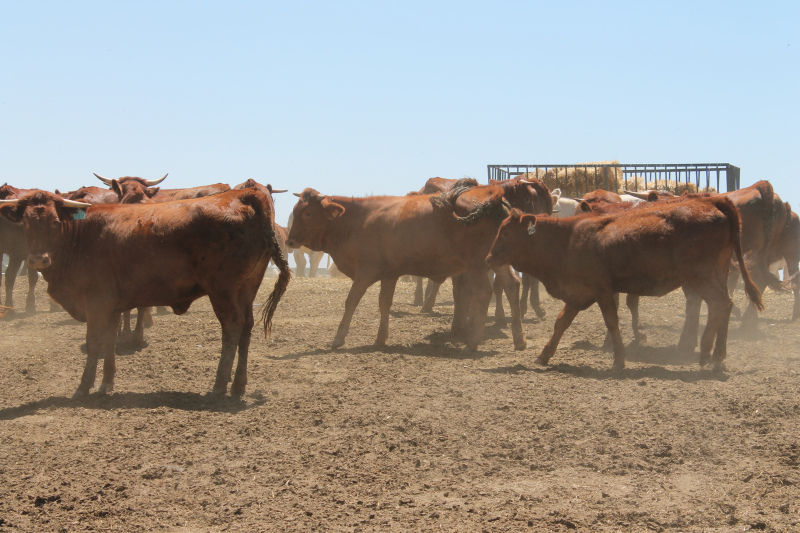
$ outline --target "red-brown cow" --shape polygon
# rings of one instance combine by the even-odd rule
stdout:
[[[487,276],[488,268],[483,260],[505,212],[502,188],[497,186],[477,186],[451,198],[455,203],[450,205],[434,204],[441,197],[430,195],[355,198],[336,196],[325,196],[312,189],[304,190],[293,210],[294,223],[290,229],[287,245],[292,248],[303,246],[329,254],[341,272],[354,280],[345,304],[345,311],[332,345],[335,349],[343,345],[356,307],[369,286],[380,280],[381,286],[379,299],[380,325],[375,345],[385,345],[388,335],[388,318],[395,287],[399,277],[405,274],[430,278],[439,283],[454,275],[455,311],[453,321],[453,333],[468,332],[467,350],[475,350],[482,341],[491,288]],[[523,349],[525,345],[518,309],[519,282],[508,267],[497,270],[504,280],[512,307],[512,333],[516,349]],[[516,288],[516,308],[513,300]]]
[[[72,215],[87,204],[68,201],[43,191],[33,192],[0,205],[0,214],[14,222],[23,223],[29,249],[28,266],[41,271],[48,284],[48,292],[74,319],[87,322],[87,363],[75,396],[85,396],[94,385],[98,359],[104,359],[103,378],[98,393],[113,391],[115,368],[114,346],[121,312],[132,308],[162,305],[171,307],[176,314],[185,313],[194,300],[207,294],[222,328],[222,348],[213,393],[224,394],[231,379],[232,366],[238,350],[238,362],[230,394],[244,395],[247,381],[247,359],[253,322],[253,302],[270,259],[275,260],[281,271],[262,313],[262,322],[268,335],[275,309],[290,279],[289,267],[279,248],[273,228],[274,212],[271,197],[250,189],[223,193],[212,197],[161,204],[101,205],[89,207],[84,220],[72,220]]]
[[[613,340],[615,368],[624,368],[625,348],[620,335],[614,294],[620,292],[650,296],[661,296],[681,286],[689,286],[708,303],[708,323],[701,339],[700,365],[705,365],[711,359],[717,369],[725,358],[729,315],[732,304],[725,285],[732,252],[736,254],[748,297],[759,309],[763,309],[758,289],[751,279],[743,262],[740,241],[740,222],[737,209],[729,199],[719,196],[709,197],[695,196],[680,202],[657,202],[612,215],[580,215],[563,219],[531,216],[514,211],[502,224],[487,260],[493,266],[509,264],[540,279],[550,295],[565,301],[565,306],[557,318],[552,336],[537,359],[539,364],[546,364],[555,351],[561,337],[578,313],[597,301]]]
[[[8,257],[8,262],[5,274],[5,306],[14,309],[13,292],[16,279],[21,266],[28,253],[23,229],[21,225],[13,223],[0,216],[0,261],[5,253]],[[26,300],[26,313],[35,313],[35,287],[38,281],[38,272],[29,269],[27,273],[29,288]],[[0,200],[17,198],[29,192],[27,189],[19,189],[4,183],[0,188]]]

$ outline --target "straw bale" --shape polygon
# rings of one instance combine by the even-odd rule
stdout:
[[[642,176],[632,176],[627,179],[627,184],[623,179],[620,183],[620,190],[641,191],[655,190],[660,191],[668,191],[673,193],[679,195],[687,191],[690,193],[703,192],[716,192],[716,189],[712,187],[698,189],[695,183],[691,182],[657,179],[659,180],[647,180]]]
[[[561,188],[563,196],[578,198],[587,192],[600,189],[616,192],[621,188],[623,175],[621,169],[613,167],[601,167],[597,165],[615,165],[620,163],[616,160],[580,163],[574,168],[550,168],[545,172],[544,168],[535,169],[521,176],[528,178],[536,178],[543,181],[549,189]]]

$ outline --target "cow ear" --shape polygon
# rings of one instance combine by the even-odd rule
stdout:
[[[592,212],[592,209],[590,205],[585,201],[581,200],[578,206],[577,211],[583,213],[587,213]]]
[[[146,189],[146,193],[149,198],[153,198],[159,191],[161,187],[152,187],[154,188],[150,188]]]
[[[80,208],[72,207],[66,207],[62,201],[55,201],[55,207],[56,211],[59,221],[63,221],[72,220],[78,218],[84,218],[86,215],[80,212],[84,211]]]
[[[15,224],[21,223],[25,207],[19,203],[12,204],[4,204],[0,205],[0,215],[5,218],[9,221]]]
[[[512,208],[510,212],[510,215],[514,220],[519,221],[521,217],[521,212],[516,208]]]
[[[336,218],[340,216],[345,212],[345,208],[341,205],[337,203],[327,200],[323,200],[322,204],[325,214],[327,218],[332,219]]]
[[[114,179],[111,183],[111,188],[118,196],[121,199],[123,195],[120,184],[119,184],[118,180]]]

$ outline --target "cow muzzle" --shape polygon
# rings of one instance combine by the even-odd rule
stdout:
[[[52,263],[51,259],[48,253],[41,255],[30,255],[27,260],[27,264],[29,268],[36,270],[42,270],[48,268]]]

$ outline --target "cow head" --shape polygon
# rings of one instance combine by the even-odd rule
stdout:
[[[536,229],[536,217],[532,215],[525,215],[519,209],[514,208],[502,223],[488,256],[486,260],[490,267],[495,268],[508,264],[513,264],[515,257],[514,250],[520,250],[529,249],[535,237]]]
[[[44,191],[34,191],[24,195],[20,198],[9,200],[0,200],[0,214],[11,222],[23,225],[29,252],[27,263],[29,267],[38,270],[43,270],[52,264],[51,254],[61,234],[61,227],[64,221],[71,220],[77,212],[90,206],[91,204],[64,199],[57,195]]]
[[[123,177],[118,179],[110,180],[100,176],[95,173],[96,177],[111,188],[117,194],[120,203],[133,204],[149,202],[158,192],[161,189],[153,186],[162,182],[167,176],[167,174],[163,177],[157,180],[147,180],[137,177]]]
[[[507,197],[512,207],[516,207],[525,213],[538,214],[552,214],[554,206],[560,196],[560,190],[558,190],[558,196],[555,197],[541,180],[533,179],[519,179],[514,189],[514,199]]]
[[[346,209],[341,205],[332,201],[314,189],[307,188],[301,193],[293,193],[300,198],[293,209],[292,215],[293,219],[286,245],[292,248],[297,248],[304,246],[316,251],[321,250],[322,244],[328,225],[344,213]]]
[[[274,194],[283,193],[289,191],[286,189],[274,189],[269,183],[265,186],[259,183],[255,179],[249,178],[244,182],[232,188],[239,190],[247,188],[252,188],[268,194]]]

